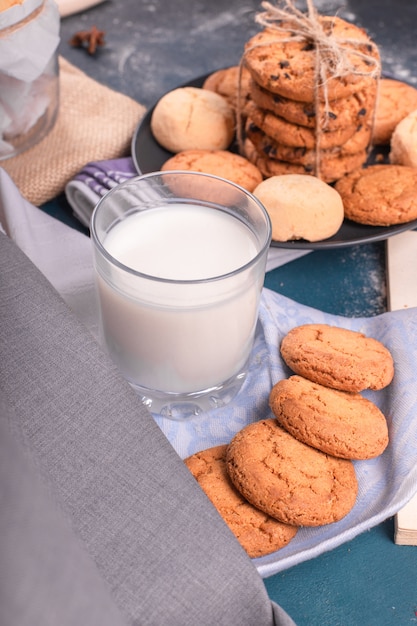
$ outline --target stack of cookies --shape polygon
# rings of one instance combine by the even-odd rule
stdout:
[[[364,30],[339,18],[322,16],[317,18],[322,28],[323,36],[339,47],[345,69],[327,77],[325,87],[321,86],[322,77],[317,75],[316,61],[317,43],[312,39],[295,36],[291,20],[279,24],[279,28],[267,27],[248,41],[245,47],[244,63],[251,76],[249,100],[245,106],[244,117],[246,123],[244,148],[245,154],[261,171],[264,177],[292,173],[317,175],[326,182],[333,182],[365,163],[371,139],[379,73],[379,51]]]
[[[203,450],[186,459],[185,463],[246,551],[252,557],[263,556],[284,547],[293,539],[301,526],[315,527],[339,521],[350,512],[356,502],[358,485],[353,461],[371,459],[382,454],[388,444],[388,429],[386,419],[378,407],[359,393],[366,389],[381,390],[391,382],[394,372],[393,359],[387,348],[378,341],[357,332],[324,324],[309,324],[292,329],[284,338],[280,346],[282,358],[295,374],[275,384],[268,399],[274,417],[249,424],[236,434],[229,444]]]

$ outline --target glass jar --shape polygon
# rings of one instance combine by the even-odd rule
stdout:
[[[55,123],[59,106],[59,73],[57,48],[59,43],[60,17],[58,7],[54,0],[26,0],[0,12],[0,161],[15,156],[33,146],[46,136]]]

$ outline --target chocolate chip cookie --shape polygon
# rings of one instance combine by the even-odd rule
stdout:
[[[257,151],[253,143],[247,137],[244,142],[243,151],[248,160],[255,164],[261,172],[265,178],[287,174],[297,174],[316,175],[316,168],[314,163],[302,165],[269,157],[263,153]],[[354,169],[361,167],[367,157],[367,152],[363,151],[353,155],[348,155],[327,160],[319,161],[320,179],[327,183],[332,183],[338,180]]]
[[[289,20],[279,24],[280,29],[267,28],[254,36],[246,43],[244,57],[245,63],[253,79],[265,89],[291,99],[306,102],[313,102],[315,98],[316,69],[316,48],[311,40],[293,35],[287,30],[295,27],[294,23]],[[327,82],[327,94],[329,101],[347,97],[357,92],[369,88],[376,79],[371,76],[371,63],[375,63],[378,73],[380,55],[378,49],[364,30],[337,17],[319,16],[319,22],[326,36],[331,36],[347,50],[347,60],[353,70],[341,77],[329,76]],[[324,101],[324,95],[321,88],[320,97]]]
[[[357,92],[348,97],[337,100],[329,101],[328,106],[320,102],[318,117],[318,124],[330,131],[345,128],[353,123],[359,125],[371,118],[375,102],[376,90],[376,83],[372,89]],[[314,102],[302,102],[295,100],[291,100],[280,95],[268,91],[252,80],[249,84],[250,96],[258,107],[269,111],[291,123],[315,129],[317,124],[317,118]]]
[[[270,137],[266,134],[249,119],[246,124],[245,132],[247,137],[252,141],[258,152],[263,153],[270,158],[274,158],[293,163],[297,163],[303,165],[313,165],[316,160],[316,150],[302,147],[289,146]],[[371,137],[371,126],[364,126],[359,128],[355,134],[342,145],[326,150],[320,150],[320,162],[330,162],[335,159],[356,155],[360,152],[364,154],[368,147]]]
[[[303,147],[307,149],[314,149],[317,147],[324,150],[339,147],[355,135],[361,129],[357,125],[353,123],[346,127],[332,131],[323,130],[318,141],[315,130],[304,126],[292,124],[268,111],[260,108],[251,100],[245,108],[245,114],[251,121],[267,135],[276,141],[289,146],[299,147]]]

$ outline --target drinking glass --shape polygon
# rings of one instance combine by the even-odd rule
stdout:
[[[250,193],[238,185],[218,177],[201,173],[173,171],[142,175],[120,184],[105,195],[94,209],[91,227],[94,255],[95,274],[99,299],[101,338],[109,354],[151,412],[175,419],[185,419],[230,402],[242,385],[253,343],[271,233],[270,219],[263,205]]]

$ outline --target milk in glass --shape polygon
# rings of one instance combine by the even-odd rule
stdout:
[[[112,267],[110,277],[98,276],[98,282],[104,339],[110,353],[128,380],[144,388],[174,393],[192,393],[215,387],[239,373],[245,366],[252,346],[260,293],[264,276],[264,266],[250,262],[257,256],[259,247],[252,232],[242,221],[225,211],[195,204],[178,203],[133,213],[114,225],[105,237],[103,246],[115,261]]]

